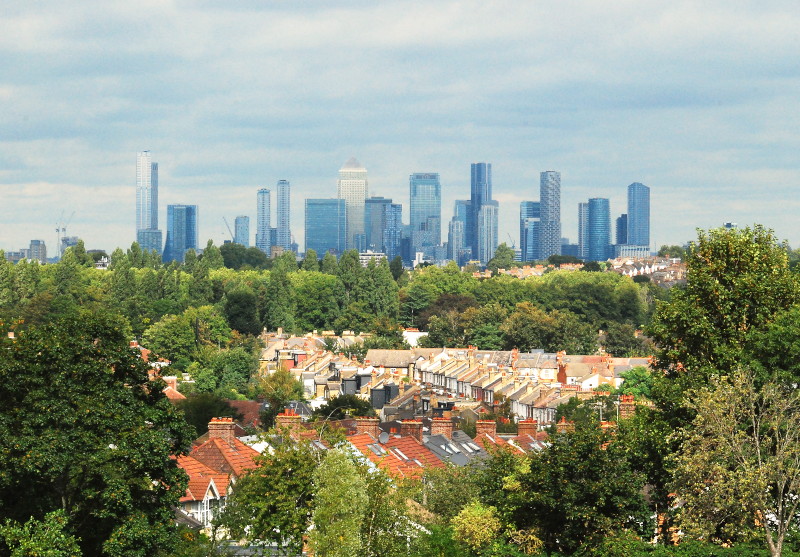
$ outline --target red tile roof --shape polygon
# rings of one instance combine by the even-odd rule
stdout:
[[[260,453],[235,438],[231,443],[218,438],[212,438],[191,450],[190,456],[216,471],[226,473],[231,473],[237,477],[241,476],[244,472],[257,466],[254,458]]]
[[[368,433],[354,434],[346,438],[365,456],[388,474],[397,478],[419,477],[426,467],[443,467],[444,463],[432,452],[411,436],[393,436],[383,445]]]
[[[181,498],[180,502],[195,501],[199,501],[204,499],[211,486],[212,480],[219,496],[226,496],[230,481],[230,475],[217,472],[190,456],[178,456],[177,463],[180,468],[184,470],[189,477],[189,483],[185,495]]]

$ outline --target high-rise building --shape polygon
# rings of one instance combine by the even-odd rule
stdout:
[[[383,233],[383,248],[382,252],[386,254],[388,260],[391,261],[400,254],[403,231],[402,216],[402,205],[393,203],[383,207],[385,223]]]
[[[235,218],[234,235],[234,242],[248,248],[250,235],[249,228],[249,216],[238,216]]]
[[[593,261],[606,261],[611,255],[611,247],[610,207],[609,200],[605,198],[593,198],[588,200],[588,260]]]
[[[167,205],[167,232],[163,258],[164,262],[175,261],[184,262],[185,252],[191,249],[197,250],[199,244],[198,213],[198,205]]]
[[[386,228],[386,220],[387,212],[386,207],[392,204],[392,200],[384,197],[371,197],[365,200],[365,214],[364,218],[365,236],[365,246],[367,250],[378,252],[383,252],[384,240],[384,232]]]
[[[271,222],[271,193],[269,189],[262,188],[257,191],[257,215],[255,244],[257,248],[269,256],[273,242],[270,234]]]
[[[489,261],[480,259],[479,255],[481,239],[485,240],[491,237],[490,233],[480,230],[479,216],[483,206],[492,201],[492,192],[491,163],[471,163],[471,189],[470,210],[466,224],[468,241],[472,251],[472,257],[479,260],[483,263]],[[485,248],[482,252],[486,253]]]
[[[546,259],[551,255],[561,255],[561,250],[560,185],[561,176],[559,172],[555,171],[540,172],[540,199],[541,209],[539,243],[539,259]]]
[[[588,257],[589,235],[588,237],[589,227],[589,206],[587,202],[582,202],[578,204],[578,253],[577,257],[586,260]]]
[[[346,249],[346,204],[345,199],[305,199],[305,248],[307,252],[310,248],[316,251],[318,256],[322,257],[325,253],[330,252],[338,256]]]
[[[632,245],[650,246],[650,188],[638,182],[634,182],[628,186],[628,201],[627,244]]]
[[[410,218],[412,250],[417,251],[423,251],[427,248],[441,245],[441,187],[438,173],[416,173],[409,176],[410,198]]]
[[[476,256],[478,260],[485,264],[493,257],[498,244],[499,205],[497,201],[490,200],[483,203],[477,216],[476,227],[478,234],[477,252]]]
[[[137,152],[136,179],[136,220],[137,242],[143,250],[155,251],[161,255],[162,249],[162,236],[161,231],[158,227],[158,163],[152,162],[150,151]]]
[[[28,255],[28,259],[32,261],[37,261],[42,264],[47,263],[47,254],[46,245],[44,240],[31,240],[29,246]]]
[[[286,180],[279,180],[276,187],[277,205],[277,245],[286,250],[290,249],[291,242],[290,217],[290,183]]]
[[[448,238],[447,255],[448,259],[455,261],[460,265],[463,265],[465,233],[464,230],[465,226],[463,221],[454,216],[449,223],[448,232]]]
[[[540,202],[528,201],[524,201],[520,203],[520,257],[523,262],[535,260],[538,256],[538,239],[541,210]]]
[[[339,171],[339,177],[337,183],[337,198],[345,200],[346,212],[346,249],[362,249],[365,243],[364,220],[365,201],[368,196],[368,188],[367,171],[356,158],[350,157]]]
[[[616,245],[626,245],[628,236],[628,214],[621,214],[616,220]]]

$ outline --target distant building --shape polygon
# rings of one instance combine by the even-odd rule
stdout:
[[[37,261],[42,264],[47,263],[47,252],[46,245],[44,240],[32,240],[31,239],[27,257],[30,260]]]
[[[198,211],[198,205],[167,205],[167,233],[163,258],[164,262],[175,261],[183,262],[185,254],[189,249],[197,250],[199,246]]]
[[[279,180],[276,187],[277,193],[277,240],[276,244],[285,250],[289,250],[291,246],[290,211],[290,182],[286,180]]]
[[[494,201],[494,208],[483,210],[484,206],[492,203],[492,170],[491,163],[480,162],[471,164],[471,198],[469,204],[469,211],[467,215],[466,230],[467,241],[472,251],[472,258],[480,260],[482,264],[488,263],[488,259],[484,260],[480,257],[489,253],[493,254],[497,245],[490,246],[486,242],[497,241],[496,227],[497,223],[497,203]],[[481,227],[490,227],[486,229]]]
[[[488,263],[493,257],[498,244],[498,231],[499,205],[497,201],[486,201],[479,210],[476,223],[478,232],[477,245],[477,259],[483,264]]]
[[[383,251],[384,241],[384,232],[386,227],[387,207],[392,204],[392,199],[381,197],[371,197],[365,200],[365,215],[364,219],[365,235],[365,242],[367,250],[378,251]]]
[[[634,245],[650,245],[650,188],[638,182],[634,182],[628,186],[627,239],[627,244]]]
[[[136,241],[143,250],[155,251],[161,255],[162,249],[162,233],[158,226],[158,163],[152,162],[149,150],[137,153],[136,178]]]
[[[620,245],[623,244],[627,244],[628,238],[628,214],[621,214],[616,220],[616,244]]]
[[[234,242],[248,248],[250,235],[249,228],[249,216],[245,216],[237,216],[235,220],[234,231]]]
[[[368,196],[368,188],[367,171],[356,158],[350,157],[339,171],[339,177],[337,183],[337,197],[345,201],[346,213],[346,249],[356,249],[366,243],[364,228],[364,219],[365,201]]]
[[[541,212],[539,242],[539,259],[547,259],[550,255],[561,255],[561,246],[560,191],[560,172],[554,171],[540,172],[540,208]]]
[[[410,204],[410,218],[412,250],[417,251],[423,251],[427,248],[441,245],[441,187],[438,173],[414,173],[409,178]]]
[[[520,261],[526,262],[536,260],[538,256],[538,250],[539,228],[541,212],[541,206],[540,202],[530,201],[524,201],[520,203],[520,238],[519,242],[520,250]]]
[[[610,207],[609,200],[605,198],[591,198],[588,203],[588,216],[589,224],[588,229],[588,260],[593,261],[604,261],[611,257],[610,226]]]
[[[257,191],[257,216],[255,244],[257,248],[269,256],[271,247],[273,244],[270,234],[271,222],[271,194],[270,189],[262,188]]]
[[[311,249],[315,250],[320,258],[328,252],[338,256],[346,250],[346,203],[344,199],[305,199],[305,250]]]
[[[588,258],[589,236],[589,206],[587,202],[582,202],[578,204],[578,252],[577,257],[585,260]]]

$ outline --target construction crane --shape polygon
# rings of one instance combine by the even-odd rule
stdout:
[[[74,216],[75,212],[74,210],[69,217],[65,223],[63,219],[64,215],[63,209],[59,221],[56,225],[57,238],[56,249],[59,261],[63,255],[62,250],[62,246],[63,240],[66,236],[67,227],[71,221]]]
[[[231,237],[231,240],[234,244],[235,242],[235,236],[231,229],[227,220],[223,215],[223,220]]]
[[[511,233],[507,233],[508,238],[511,243],[511,247],[512,249],[516,249],[515,241],[513,239],[510,234]]]

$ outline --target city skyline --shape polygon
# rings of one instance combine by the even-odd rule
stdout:
[[[479,159],[493,162],[494,198],[499,201],[500,241],[516,235],[518,202],[535,198],[539,172],[553,167],[562,173],[562,234],[576,242],[576,203],[595,196],[609,196],[612,208],[625,208],[624,186],[638,180],[652,189],[651,245],[682,243],[695,237],[695,229],[719,226],[722,222],[762,223],[795,246],[800,245],[800,228],[793,217],[800,203],[794,195],[800,176],[796,157],[800,100],[792,94],[799,70],[792,59],[800,15],[794,2],[759,5],[723,3],[647,5],[588,2],[580,5],[529,3],[368,3],[351,1],[337,5],[267,5],[240,0],[224,3],[158,3],[145,10],[118,3],[59,3],[48,1],[9,4],[1,22],[0,138],[0,247],[11,251],[38,237],[54,247],[59,214],[77,212],[66,234],[81,236],[89,248],[129,247],[135,183],[131,171],[131,154],[149,148],[159,163],[161,228],[166,205],[196,200],[203,208],[200,237],[220,243],[228,236],[223,220],[251,210],[254,189],[290,179],[294,201],[290,215],[296,237],[303,228],[302,198],[330,196],[340,162],[355,154],[370,170],[370,194],[404,200],[410,172],[439,172],[443,206],[449,209],[470,185],[465,165]],[[354,21],[365,31],[357,43],[347,38]],[[548,27],[532,32],[530,21],[549,21]],[[769,198],[758,191],[761,182],[772,185]],[[354,76],[342,80],[345,59]]]

